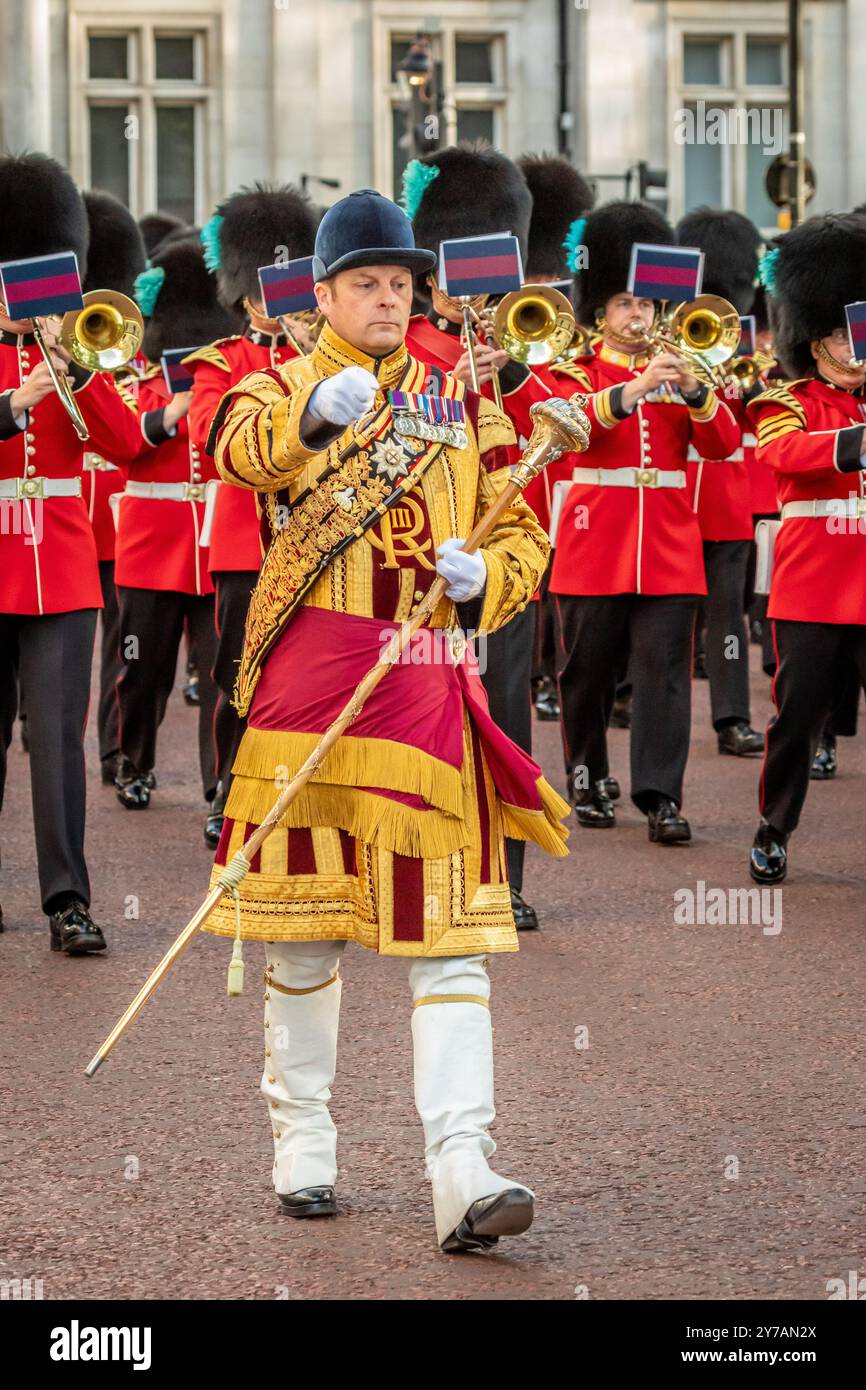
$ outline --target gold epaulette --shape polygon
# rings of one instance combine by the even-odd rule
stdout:
[[[750,401],[748,407],[749,413],[754,413],[771,404],[783,407],[788,411],[794,414],[802,427],[806,428],[806,413],[802,404],[791,388],[802,383],[799,381],[774,385],[761,392]]]
[[[231,368],[227,359],[219,349],[219,344],[234,340],[230,338],[203,347],[196,350],[183,359],[183,365],[188,365],[195,362],[202,362],[213,365],[226,372],[230,372]]]
[[[576,381],[586,390],[593,390],[592,383],[587,373],[578,361],[551,364],[549,370],[556,375],[562,375]]]
[[[496,448],[512,446],[516,444],[516,435],[509,418],[492,403],[482,396],[479,403],[477,434],[478,448],[481,456]],[[462,394],[455,393],[458,399],[462,398]]]

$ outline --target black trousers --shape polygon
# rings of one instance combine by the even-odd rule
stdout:
[[[258,579],[258,571],[223,571],[212,575],[216,590],[216,622],[217,642],[213,673],[219,691],[215,720],[216,760],[217,776],[227,792],[231,779],[231,771],[246,725],[246,719],[240,717],[231,703],[239,663],[243,650],[245,625],[251,594]]]
[[[690,740],[692,644],[697,597],[689,595],[638,596],[627,595],[557,596],[561,638],[559,680],[564,750],[567,773],[585,767],[588,786],[609,775],[607,727],[617,683],[626,661],[633,691],[630,747],[631,797],[640,810],[648,810],[659,793],[682,805],[682,787]]]
[[[41,900],[45,912],[51,911],[62,895],[73,895],[90,904],[90,884],[84,853],[86,789],[83,741],[89,703],[91,668],[97,617],[96,609],[81,609],[66,613],[37,616],[0,614],[0,806],[5,785],[7,756],[17,706],[16,669],[29,720],[31,789]]]
[[[98,712],[98,738],[100,762],[114,764],[119,753],[119,721],[116,686],[123,667],[119,644],[119,608],[114,578],[114,561],[99,561],[99,573],[104,605],[100,617],[101,632],[100,645],[100,674]]]
[[[117,685],[121,752],[138,772],[148,772],[154,768],[157,734],[175,679],[179,649],[185,625],[201,661],[199,686],[198,733],[199,760],[204,799],[212,800],[216,783],[213,728],[217,691],[210,673],[215,656],[214,597],[172,592],[122,587],[118,588],[120,615],[120,644],[123,666]]]
[[[751,542],[745,541],[704,541],[703,550],[708,593],[703,604],[706,628],[705,641],[706,664],[710,688],[711,716],[715,729],[735,720],[750,721],[748,638],[744,613],[744,601]]]
[[[555,599],[549,592],[549,588],[553,558],[551,554],[551,560],[541,581],[539,602],[536,611],[536,617],[532,675],[533,680],[545,679],[556,680],[556,661],[558,642],[556,627],[556,610]]]
[[[811,763],[825,720],[838,701],[853,662],[861,685],[866,686],[866,625],[847,625],[775,620],[773,624],[778,663],[773,690],[777,713],[768,726],[759,797],[761,814],[778,832],[789,833],[796,829],[808,789]]]
[[[530,603],[503,628],[487,637],[485,647],[486,668],[481,677],[488,695],[491,716],[503,731],[524,751],[531,753],[532,733],[531,678],[537,604]],[[506,845],[509,881],[517,892],[522,891],[525,850],[525,841],[508,839]]]

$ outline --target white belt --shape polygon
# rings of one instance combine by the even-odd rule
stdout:
[[[200,502],[205,500],[205,483],[172,482],[146,482],[129,480],[126,484],[124,494],[134,497],[156,500],[174,500]]]
[[[827,518],[831,517],[848,518],[866,518],[866,497],[851,497],[846,499],[836,498],[792,501],[784,504],[781,510],[781,517],[783,521],[790,518]]]
[[[81,477],[57,479],[35,476],[24,478],[12,478],[0,479],[0,498],[29,499],[39,499],[53,497],[82,497]]]
[[[686,484],[686,473],[682,470],[662,470],[654,468],[638,468],[626,467],[611,469],[576,467],[572,472],[571,483],[620,487],[684,488]]]

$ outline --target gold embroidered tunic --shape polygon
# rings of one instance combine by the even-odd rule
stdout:
[[[233,770],[218,867],[246,842],[369,665],[367,644],[410,615],[435,578],[436,548],[449,536],[466,536],[508,480],[515,442],[511,424],[494,406],[441,373],[435,393],[464,402],[465,439],[446,443],[407,438],[396,431],[387,392],[426,392],[430,369],[401,348],[375,362],[325,328],[311,356],[244,378],[220,403],[215,458],[224,481],[260,491],[274,537],[251,602],[235,703],[250,719]],[[241,887],[243,936],[263,939],[352,939],[388,955],[446,955],[517,949],[504,856],[504,834],[533,839],[553,854],[564,854],[562,819],[568,809],[528,759],[536,805],[517,795],[510,805],[496,788],[484,735],[470,716],[474,682],[461,675],[468,705],[456,704],[456,678],[430,666],[441,658],[441,630],[460,626],[454,604],[444,598],[418,637],[430,639],[417,669],[395,668],[272,833]],[[543,573],[550,547],[527,504],[518,499],[503,515],[481,551],[488,575],[476,628],[492,632],[527,605]],[[301,420],[318,381],[352,365],[366,366],[382,384],[370,416],[318,448],[301,441]],[[228,936],[236,930],[233,903],[226,898],[206,928]],[[396,487],[400,499],[386,511],[384,505]],[[527,758],[509,744],[508,759]]]

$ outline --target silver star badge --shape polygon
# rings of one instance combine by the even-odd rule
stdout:
[[[385,475],[392,483],[399,477],[407,477],[409,470],[408,465],[410,454],[403,444],[394,438],[378,442],[371,451],[370,457],[374,472],[378,475]]]

